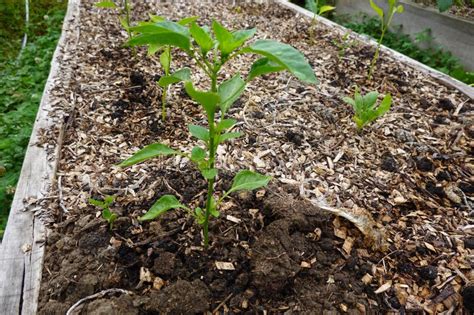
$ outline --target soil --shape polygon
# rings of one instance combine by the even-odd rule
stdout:
[[[170,20],[198,14],[203,24],[217,18],[233,29],[257,27],[258,37],[274,38],[295,46],[307,56],[321,82],[318,86],[304,86],[285,73],[268,75],[249,84],[247,91],[229,112],[245,135],[218,150],[219,176],[216,191],[227,189],[236,170],[252,168],[275,177],[268,189],[236,194],[222,204],[220,217],[210,222],[211,245],[207,250],[202,247],[201,228],[186,211],[172,211],[151,222],[141,223],[137,220],[162,194],[175,194],[181,202],[194,207],[204,203],[206,182],[187,159],[162,158],[122,170],[115,165],[146,144],[159,141],[187,152],[195,143],[186,130],[189,123],[204,124],[205,118],[179,85],[170,89],[167,122],[160,122],[161,92],[154,81],[162,75],[157,58],[146,58],[146,51],[139,49],[137,57],[121,45],[127,34],[121,30],[115,13],[97,9],[87,2],[81,5],[81,33],[74,64],[74,78],[63,94],[75,101],[65,102],[63,110],[69,118],[58,168],[58,183],[46,214],[50,223],[39,304],[39,314],[64,314],[74,303],[103,291],[98,297],[87,299],[74,309],[75,314],[129,314],[258,313],[357,314],[393,312],[461,312],[472,307],[467,301],[472,294],[472,211],[473,202],[472,131],[474,103],[464,95],[382,53],[373,81],[365,81],[373,49],[362,42],[348,49],[341,59],[335,42],[343,35],[318,24],[313,46],[307,32],[308,21],[276,5],[232,4],[216,1],[211,7],[193,2],[161,3],[135,3],[133,20],[146,19],[148,12],[163,12]],[[358,134],[351,119],[352,111],[340,98],[353,93],[353,84],[393,94],[393,110]],[[350,215],[363,214],[358,220],[375,223],[368,228],[385,235],[385,247],[373,246],[354,224],[325,211],[330,206]],[[87,202],[90,197],[99,199],[108,194],[117,196],[111,208],[119,216],[111,231],[98,210]],[[226,68],[226,73],[246,72],[254,57],[243,56]],[[195,66],[178,51],[172,67]],[[194,82],[204,87],[207,83],[200,72],[193,73]],[[51,139],[59,130],[48,130]]]

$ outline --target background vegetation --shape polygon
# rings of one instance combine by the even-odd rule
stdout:
[[[18,179],[22,163],[46,80],[48,75],[52,56],[61,31],[62,22],[68,1],[46,0],[40,0],[30,1],[30,22],[28,28],[24,22],[24,2],[19,0],[3,0],[0,6],[0,51],[0,238],[3,233],[15,188]],[[24,31],[28,33],[28,42],[20,57],[18,58]]]

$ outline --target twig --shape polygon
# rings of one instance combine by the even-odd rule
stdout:
[[[231,293],[212,311],[212,314],[218,313],[217,312],[233,295],[233,293]]]
[[[133,292],[118,288],[110,288],[112,289],[107,289],[81,299],[69,308],[67,312],[66,311],[66,315],[72,315],[74,310],[81,304],[89,300],[102,297],[110,293],[119,293],[131,295],[133,294]]]

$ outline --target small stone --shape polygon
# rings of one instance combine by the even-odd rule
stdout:
[[[437,267],[433,266],[426,266],[421,268],[420,268],[419,272],[418,272],[420,276],[421,277],[426,280],[435,280],[438,274]]]
[[[416,164],[418,170],[425,172],[429,172],[434,170],[434,166],[433,162],[429,159],[425,157],[417,159]]]

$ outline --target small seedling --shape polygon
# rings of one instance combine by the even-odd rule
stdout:
[[[95,6],[99,8],[112,9],[118,10],[119,14],[119,19],[121,26],[127,31],[129,41],[133,36],[131,29],[131,18],[130,20],[131,12],[131,8],[129,2],[129,0],[123,0],[123,5],[121,6],[117,5],[114,1],[101,1],[96,3]],[[134,56],[135,54],[135,50],[133,50]]]
[[[375,91],[367,93],[364,97],[359,92],[358,88],[356,88],[355,94],[353,99],[349,97],[344,97],[343,100],[347,103],[352,106],[354,110],[354,114],[353,119],[356,124],[358,131],[361,131],[365,126],[383,115],[390,110],[391,106],[392,99],[390,94],[385,95],[380,105],[376,107],[376,103],[379,95],[379,93]]]
[[[89,201],[90,204],[98,207],[102,209],[102,218],[106,220],[109,224],[110,231],[111,229],[112,231],[114,221],[118,218],[117,214],[114,213],[110,211],[110,205],[114,202],[115,198],[115,196],[110,196],[106,195],[103,201],[90,198]]]
[[[170,73],[172,58],[171,49],[171,45],[165,45],[149,43],[148,48],[148,55],[153,55],[161,50],[160,58],[159,59],[165,75],[159,79],[158,84],[162,89],[162,95],[161,99],[162,103],[162,113],[161,115],[163,123],[166,119],[166,107],[168,90],[172,84],[174,84],[191,79],[190,78],[190,70],[186,68],[181,69],[171,74]],[[153,27],[157,23],[163,22],[167,21],[162,16],[150,15],[150,22],[139,22],[138,25],[142,27],[150,26]],[[177,22],[180,26],[185,26],[196,21],[198,17],[188,17]]]
[[[340,39],[336,40],[333,41],[333,43],[338,49],[338,58],[339,60],[344,56],[347,49],[351,47],[356,45],[357,42],[354,40],[349,40],[349,38],[350,32],[346,32]]]
[[[316,25],[317,20],[317,16],[319,16],[327,12],[334,10],[335,6],[325,5],[324,4],[320,6],[319,0],[306,0],[305,3],[305,8],[312,12],[314,14],[312,19],[310,28],[309,29],[309,34],[311,43],[315,43],[315,37],[314,32]]]
[[[404,9],[403,5],[398,5],[397,0],[388,0],[389,7],[388,10],[388,16],[386,19],[383,9],[378,6],[373,0],[370,0],[370,6],[376,13],[379,17],[381,21],[381,34],[379,39],[377,45],[376,51],[372,60],[370,66],[368,74],[368,80],[371,81],[372,77],[375,66],[379,56],[380,50],[381,45],[386,32],[392,21],[392,19],[395,13],[403,13]]]
[[[246,29],[232,32],[215,20],[212,24],[212,31],[193,22],[186,26],[172,21],[163,21],[152,24],[140,25],[132,29],[139,34],[129,41],[130,45],[167,46],[178,48],[187,54],[208,77],[210,85],[209,90],[197,90],[189,78],[185,83],[185,89],[188,95],[201,106],[207,118],[208,126],[188,125],[189,132],[205,146],[196,146],[188,153],[178,151],[160,143],[151,144],[140,150],[118,165],[124,168],[160,156],[180,155],[185,157],[194,163],[208,184],[205,209],[197,206],[194,210],[182,204],[172,195],[163,195],[139,221],[154,219],[168,210],[181,208],[190,212],[203,227],[203,242],[207,249],[209,243],[208,226],[210,216],[217,217],[220,203],[233,192],[256,189],[267,185],[271,177],[247,170],[243,170],[237,173],[229,190],[216,197],[214,191],[214,186],[218,173],[215,163],[218,146],[226,141],[241,136],[240,132],[231,131],[238,121],[226,118],[230,108],[244,91],[247,83],[259,76],[266,74],[287,70],[299,79],[308,83],[318,82],[311,67],[300,52],[291,46],[271,40],[258,40],[245,46],[246,42],[254,36],[256,29]],[[238,56],[247,53],[263,56],[253,63],[245,81],[238,72],[229,79],[218,83],[218,79],[223,66]]]

